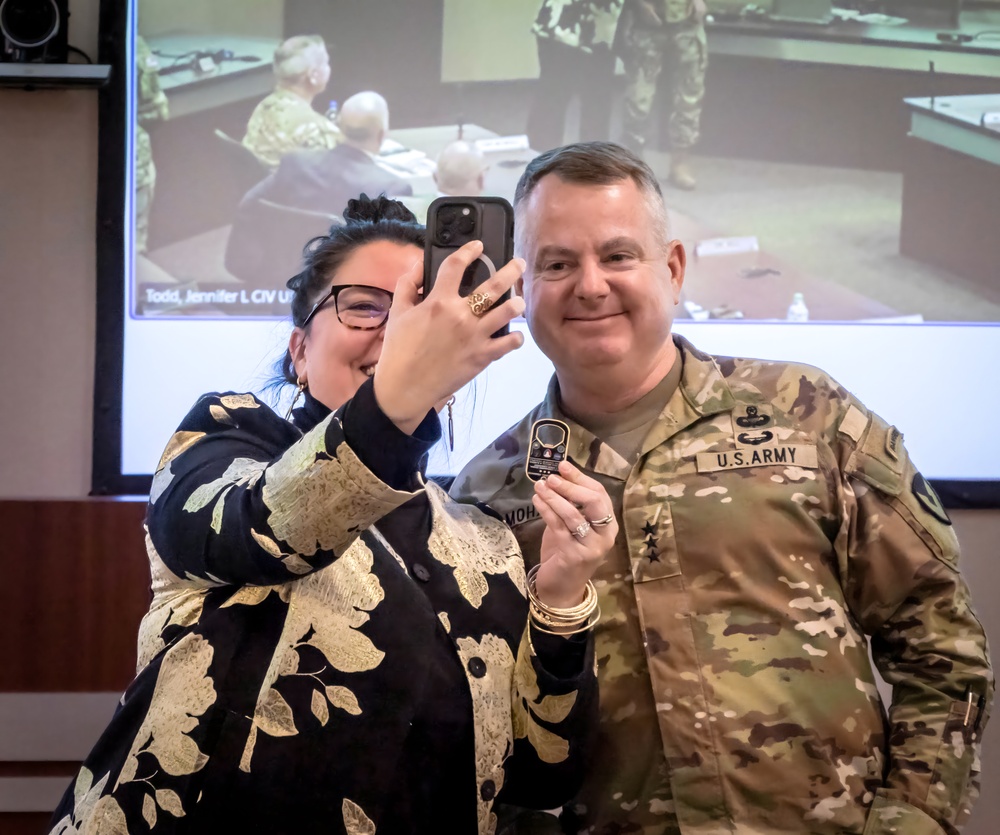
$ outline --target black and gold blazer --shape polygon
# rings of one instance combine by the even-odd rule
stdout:
[[[252,395],[227,393],[202,396],[171,438],[153,480],[146,522],[153,600],[140,628],[138,675],[53,818],[53,832],[139,832],[384,833],[433,831],[493,833],[495,798],[535,808],[553,808],[570,797],[579,783],[597,706],[592,641],[561,639],[526,630],[525,572],[516,542],[503,522],[478,507],[458,504],[420,475],[421,463],[441,432],[433,413],[408,437],[380,413],[370,381],[336,414],[312,399],[287,422]]]

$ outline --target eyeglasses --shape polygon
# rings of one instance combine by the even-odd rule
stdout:
[[[318,311],[332,298],[334,303],[339,321],[346,326],[353,329],[377,329],[386,322],[390,310],[393,294],[379,288],[362,285],[341,285],[331,287],[330,292],[314,305],[302,323],[302,328],[306,327]]]

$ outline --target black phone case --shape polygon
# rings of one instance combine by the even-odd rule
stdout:
[[[513,210],[509,202],[503,198],[490,196],[467,197],[457,196],[444,196],[434,200],[428,208],[424,257],[424,295],[432,289],[440,264],[452,253],[470,240],[483,240],[483,255],[467,268],[461,282],[459,294],[467,296],[499,269],[509,262],[513,256]],[[449,222],[448,207],[469,208],[474,215],[472,229],[466,232],[456,227],[461,223]],[[510,298],[509,291],[494,302],[494,306]],[[506,326],[493,335],[497,336],[510,332]],[[450,238],[446,241],[442,240],[442,235]]]

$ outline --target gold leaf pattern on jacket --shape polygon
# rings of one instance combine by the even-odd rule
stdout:
[[[257,605],[265,600],[274,591],[283,602],[287,603],[289,598],[289,590],[286,584],[267,586],[242,586],[218,607],[222,609],[235,605]]]
[[[207,674],[214,652],[213,647],[199,634],[191,633],[166,652],[163,657],[149,710],[135,737],[115,788],[135,779],[147,779],[149,774],[138,774],[137,756],[140,751],[155,757],[160,769],[174,776],[192,774],[204,767],[208,758],[188,734],[198,726],[198,720],[215,702],[216,694],[212,680]]]
[[[225,498],[233,488],[232,484],[224,489],[217,499],[213,508],[212,519],[210,527],[217,534],[221,533],[222,527],[222,519],[225,506]]]
[[[505,782],[502,762],[512,749],[513,739],[511,732],[511,693],[509,683],[515,660],[505,639],[492,634],[485,634],[480,642],[470,637],[460,638],[455,642],[469,683],[472,696],[476,757],[477,789],[487,780],[493,781],[497,794]],[[492,811],[492,800],[486,801],[477,790],[478,816],[478,830],[481,835],[492,835],[498,821]],[[479,677],[468,670],[473,659],[479,665],[485,665],[485,673]]]
[[[158,469],[154,475],[151,484],[149,498],[150,504],[155,504],[161,497],[175,477],[171,465],[172,462],[167,462],[163,467]]]
[[[187,512],[197,512],[208,506],[217,495],[227,487],[254,484],[260,477],[267,465],[265,462],[247,458],[235,458],[221,477],[200,486],[191,493],[183,508]]]
[[[224,395],[219,398],[221,404],[227,409],[233,410],[243,408],[250,408],[255,409],[260,408],[260,405],[254,396],[249,394],[243,394],[241,395]]]
[[[362,711],[355,694],[349,688],[342,686],[334,685],[325,687],[326,696],[332,706],[342,709],[352,715],[360,715]]]
[[[272,539],[251,529],[251,534],[256,542],[268,553],[283,563],[288,570],[295,574],[306,574],[314,568],[296,553],[284,553],[276,542]]]
[[[292,709],[278,691],[272,688],[266,693],[262,703],[258,705],[254,719],[255,724],[263,731],[272,737],[292,736],[298,733],[294,720]]]
[[[453,569],[455,578],[463,597],[475,608],[479,608],[488,590],[488,584],[485,575],[507,574],[522,593],[526,594],[524,567],[516,541],[508,528],[500,521],[487,516],[474,506],[458,504],[450,500],[442,489],[433,482],[427,482],[426,489],[432,513],[432,526],[427,548],[437,560]]]
[[[158,806],[165,811],[176,817],[182,817],[184,813],[179,795],[174,791],[170,789],[157,789],[155,792],[155,799]]]
[[[313,690],[311,697],[311,710],[322,726],[326,725],[329,719],[329,709],[326,697],[317,690]]]
[[[539,725],[535,717],[547,722],[558,723],[566,719],[575,704],[577,695],[576,691],[561,695],[549,695],[538,701],[540,691],[535,670],[530,659],[533,654],[526,629],[521,643],[514,675],[515,697],[513,707],[513,718],[514,738],[527,738],[543,762],[553,764],[565,761],[569,754],[569,742]]]
[[[375,824],[371,821],[358,804],[345,797],[342,804],[342,810],[344,821],[345,830],[348,835],[375,835],[376,831]]]
[[[156,803],[151,795],[147,794],[143,796],[142,813],[143,817],[150,829],[155,827],[157,818]]]
[[[263,502],[271,511],[268,522],[274,535],[298,554],[309,556],[320,550],[340,551],[355,536],[375,521],[413,497],[413,493],[393,490],[375,477],[345,443],[339,444],[334,458],[327,457],[326,430],[334,416],[330,416],[308,433],[270,466],[262,491]],[[338,507],[335,514],[326,510],[332,506]]]
[[[50,835],[61,835],[68,832],[77,833],[77,828],[73,822],[87,822],[93,820],[92,816],[97,803],[109,779],[109,774],[105,774],[95,785],[93,781],[93,773],[87,768],[82,766],[74,784],[74,807],[71,815],[67,815],[56,823]]]
[[[231,425],[236,425],[229,413],[222,407],[217,404],[212,404],[209,408],[209,412],[213,419],[220,423]]]
[[[275,682],[297,664],[297,647],[307,645],[321,651],[330,667],[341,672],[362,672],[375,669],[385,656],[367,636],[356,630],[370,619],[370,614],[384,598],[384,592],[373,570],[374,556],[370,548],[359,538],[332,564],[291,584],[288,610],[281,636],[260,690],[252,729],[241,760],[241,770],[249,771],[258,728],[267,734],[282,736],[297,733],[290,707],[286,713],[277,700],[288,707],[273,688]],[[331,688],[325,692],[331,704],[353,715],[361,715],[362,709],[353,691],[343,686],[331,696]],[[302,639],[312,631],[308,640]]]
[[[158,472],[167,464],[186,450],[201,438],[205,436],[206,432],[178,431],[173,434],[160,458],[156,470]]]
[[[189,627],[197,623],[201,618],[204,602],[205,590],[214,584],[199,579],[193,583],[181,580],[166,565],[156,550],[147,530],[145,539],[150,568],[153,599],[149,611],[144,615],[139,627],[137,643],[137,672],[149,664],[166,645],[162,637],[163,631],[169,626]]]
[[[86,835],[129,835],[128,822],[123,811],[115,798],[111,795],[106,795],[98,800],[94,807],[92,819],[88,819],[88,824],[85,831]]]
[[[147,555],[150,564],[151,578],[151,590],[155,596],[169,593],[199,591],[217,587],[224,584],[217,581],[208,580],[188,574],[183,580],[171,570],[159,554],[146,528],[145,533],[145,540]]]

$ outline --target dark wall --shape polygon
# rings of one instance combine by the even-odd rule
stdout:
[[[318,3],[314,0],[285,0],[285,33],[318,33],[326,40],[331,56],[332,75],[329,89],[330,97],[341,101],[353,93],[368,89],[380,92],[390,102],[392,125],[397,127],[438,122],[440,68],[443,20],[443,0],[341,0]]]

